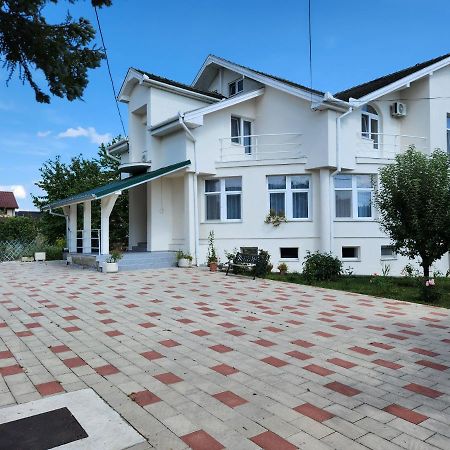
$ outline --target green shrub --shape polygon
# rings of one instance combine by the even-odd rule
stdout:
[[[340,276],[342,272],[342,265],[341,261],[330,253],[322,253],[318,252],[312,253],[308,251],[303,263],[303,275],[308,282],[334,280]]]
[[[270,259],[270,255],[267,251],[263,250],[259,250],[259,257],[256,265],[253,270],[253,274],[257,277],[261,278],[265,278],[268,274],[273,266],[271,268]]]
[[[9,217],[0,219],[0,239],[3,241],[7,241],[20,240],[26,242],[30,242],[34,240],[38,235],[38,226],[37,221],[31,218],[27,217],[18,216],[16,217]]]
[[[56,245],[47,245],[49,246],[45,246],[42,250],[39,251],[43,251],[46,252],[46,260],[50,261],[55,260],[62,260],[62,256],[63,248]]]
[[[428,280],[426,279],[421,281],[420,288],[421,286],[419,300],[424,302],[431,303],[438,303],[442,296],[441,290],[435,283],[435,279],[430,279]]]

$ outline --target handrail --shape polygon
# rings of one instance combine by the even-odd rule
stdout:
[[[96,253],[101,254],[101,229],[80,229],[76,231],[76,244],[77,254],[81,249],[80,253],[85,253],[84,241],[84,237],[85,233],[91,233],[90,242],[90,253]],[[95,240],[97,245],[92,245]],[[78,244],[81,239],[81,245]]]

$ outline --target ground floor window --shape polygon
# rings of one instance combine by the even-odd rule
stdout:
[[[335,218],[354,218],[358,219],[369,218],[374,218],[373,205],[374,175],[358,175],[340,174],[334,177],[335,199]]]
[[[342,259],[349,260],[356,260],[360,259],[360,248],[355,246],[343,246],[341,251],[341,255]]]
[[[298,247],[283,247],[281,248],[280,249],[280,259],[298,259]]]
[[[242,177],[229,177],[227,178],[205,180],[205,221],[226,221],[241,220],[242,216],[241,194],[242,188]]]
[[[381,259],[396,259],[397,255],[393,246],[391,245],[382,245],[381,248]]]
[[[267,177],[267,182],[269,197],[269,210],[274,212],[277,215],[282,215],[289,219],[309,219],[310,215],[310,175],[272,175]]]

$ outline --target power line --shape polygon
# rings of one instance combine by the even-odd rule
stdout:
[[[124,135],[125,138],[126,134],[126,133],[124,124],[118,103],[117,98],[117,96],[114,84],[110,67],[109,60],[106,47],[98,14],[97,7],[94,6],[95,13],[98,27],[101,39],[102,45],[104,50],[107,67],[114,97],[114,99],[119,117]]]
[[[312,61],[312,40],[311,19],[311,0],[308,0],[308,26],[309,48],[309,72],[310,78],[311,100],[311,104],[313,101],[313,96],[312,92],[313,86],[313,82]]]

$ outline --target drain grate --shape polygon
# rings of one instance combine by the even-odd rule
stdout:
[[[88,435],[69,410],[68,408],[61,408],[43,413],[9,422],[0,425],[0,449],[5,450],[47,450],[52,448],[89,437]]]

